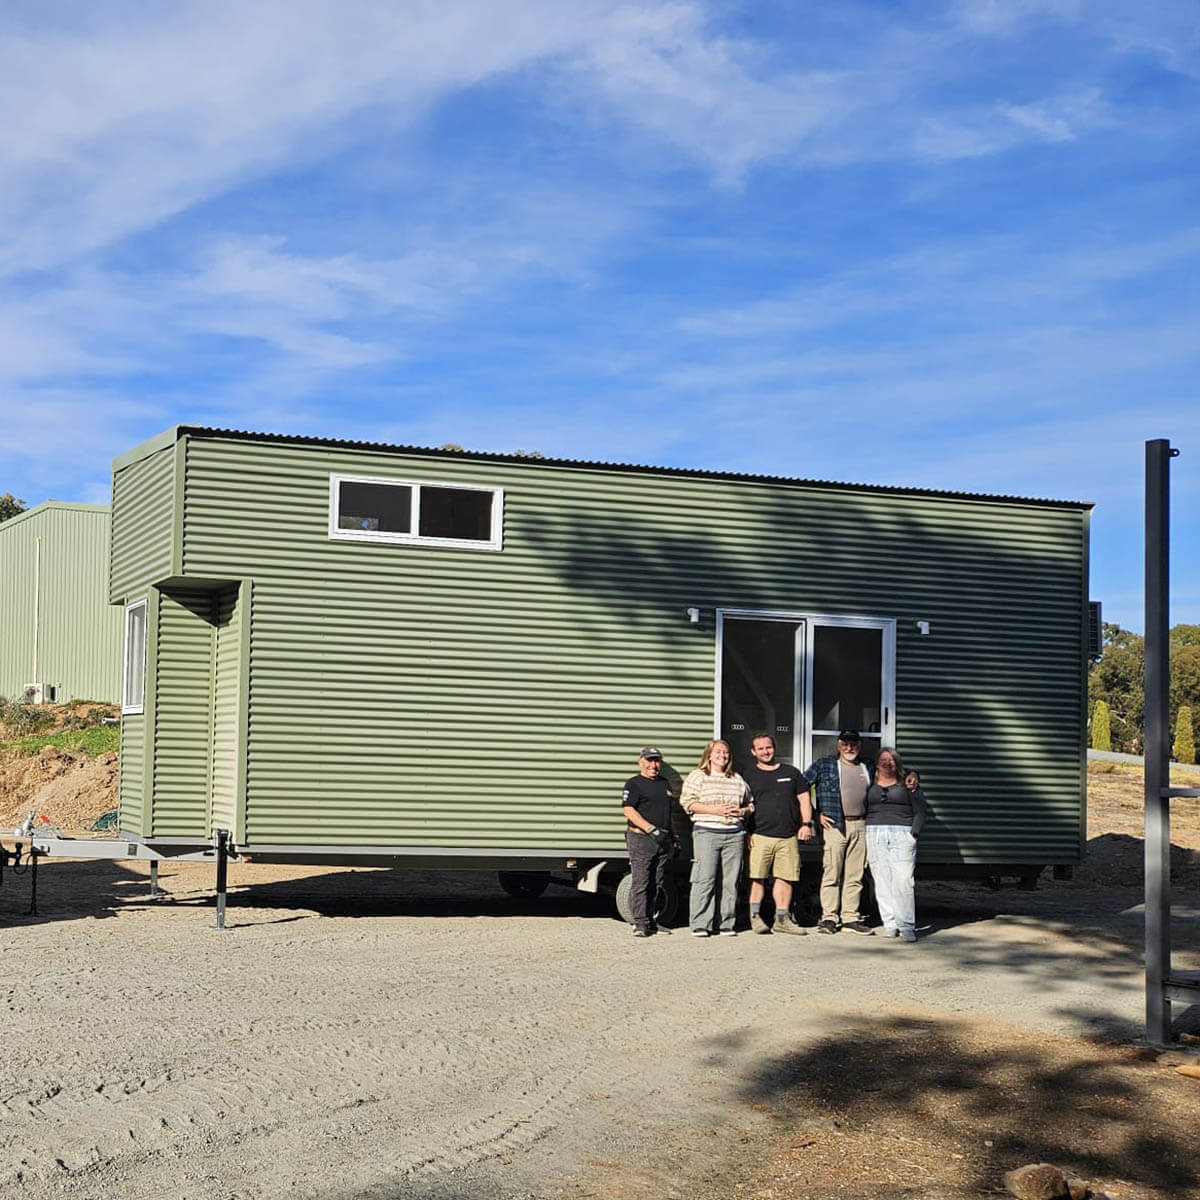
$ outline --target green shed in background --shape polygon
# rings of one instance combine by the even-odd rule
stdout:
[[[783,757],[802,765],[831,750],[839,727],[860,727],[867,749],[892,743],[921,770],[933,817],[921,844],[922,868],[1076,863],[1085,838],[1085,688],[1089,504],[412,448],[179,426],[114,461],[111,601],[123,607],[126,632],[120,794],[121,830],[165,845],[201,842],[227,827],[241,853],[275,858],[348,857],[544,869],[625,858],[619,790],[644,743],[662,746],[670,770],[685,775],[715,732],[727,735],[741,758],[754,731],[772,730]]]
[[[44,703],[86,699],[114,703],[120,698],[122,617],[109,605],[107,588],[111,513],[107,506],[47,501],[0,524],[0,697]]]

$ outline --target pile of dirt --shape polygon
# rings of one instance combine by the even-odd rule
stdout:
[[[30,812],[67,831],[88,830],[101,815],[117,806],[118,756],[113,751],[92,758],[47,746],[34,756],[10,754],[0,756],[0,828],[11,828],[21,823]]]
[[[74,731],[95,730],[118,716],[118,707],[86,700],[63,705],[0,704],[0,828],[12,828],[22,823],[32,810],[36,818],[71,832],[88,831],[99,817],[117,806],[118,755],[113,751],[96,755],[47,744],[33,754],[12,744],[23,738],[52,736]]]

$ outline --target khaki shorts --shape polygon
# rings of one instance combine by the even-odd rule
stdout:
[[[755,834],[751,844],[749,874],[751,879],[763,880],[769,877],[795,883],[800,876],[800,858],[797,838],[773,838]]]

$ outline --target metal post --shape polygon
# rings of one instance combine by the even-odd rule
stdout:
[[[36,848],[31,845],[30,851],[31,871],[31,893],[30,906],[27,915],[34,916],[38,915],[37,900],[38,860],[40,856]]]
[[[1165,438],[1146,442],[1144,736],[1145,971],[1147,1040],[1158,1045],[1168,1043],[1171,1029],[1171,1005],[1165,989],[1171,969],[1170,910],[1169,753],[1168,706],[1169,460],[1178,454]]]
[[[150,883],[149,900],[158,900],[162,894],[159,888],[158,878],[159,870],[159,864],[157,860],[151,860],[150,865]]]
[[[216,904],[217,908],[216,929],[224,931],[226,927],[225,923],[227,879],[228,845],[229,834],[227,830],[219,829],[216,833],[217,866],[216,887]]]

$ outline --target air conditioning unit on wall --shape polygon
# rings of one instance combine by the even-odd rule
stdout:
[[[22,697],[23,703],[36,704],[49,704],[55,702],[55,685],[48,683],[32,683],[25,686]]]

